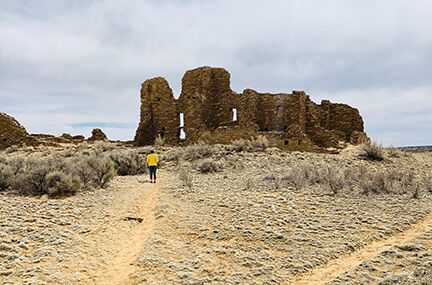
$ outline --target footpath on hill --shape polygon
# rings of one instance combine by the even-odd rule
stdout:
[[[432,213],[429,213],[426,217],[406,230],[379,241],[373,242],[347,255],[344,255],[332,260],[326,264],[313,269],[308,273],[293,281],[289,282],[289,284],[307,285],[320,284],[326,284],[330,282],[347,271],[356,267],[379,254],[392,246],[399,245],[403,245],[423,235],[432,229]]]
[[[143,248],[145,243],[148,239],[154,230],[156,225],[155,210],[160,189],[159,183],[154,184],[149,184],[148,189],[145,189],[140,197],[136,197],[122,201],[124,208],[139,207],[138,216],[125,216],[123,219],[137,222],[137,224],[128,235],[119,241],[119,245],[113,252],[112,259],[107,261],[107,266],[100,271],[96,273],[96,284],[111,284],[115,285],[128,284],[133,284],[129,277],[136,271],[137,261]]]
[[[137,260],[144,245],[156,226],[156,221],[154,212],[161,187],[157,184],[150,184],[147,175],[115,177],[108,188],[84,192],[66,199],[48,199],[33,197],[23,197],[0,192],[0,284],[133,284],[129,278],[135,272]]]

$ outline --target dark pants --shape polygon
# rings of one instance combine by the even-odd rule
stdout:
[[[156,180],[156,174],[157,166],[149,166],[150,177],[151,181],[152,179]]]

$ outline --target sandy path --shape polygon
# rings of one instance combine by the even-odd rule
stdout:
[[[318,267],[306,274],[301,276],[297,279],[287,282],[290,284],[303,284],[307,285],[318,284],[326,284],[343,273],[357,266],[363,262],[377,255],[385,249],[396,244],[401,244],[406,243],[432,229],[432,213],[429,213],[426,217],[419,222],[413,225],[405,231],[396,234],[384,240],[374,242],[351,253],[332,260],[326,264]]]
[[[111,261],[109,261],[107,267],[99,274],[97,276],[95,284],[111,284],[115,285],[128,284],[133,284],[129,276],[135,272],[137,264],[136,264],[142,249],[154,230],[156,225],[155,210],[160,189],[159,182],[155,184],[142,184],[145,192],[140,203],[140,216],[135,218],[141,218],[143,222],[138,222],[133,232],[120,242],[121,246]],[[130,200],[131,206],[134,204],[136,205],[138,201]]]

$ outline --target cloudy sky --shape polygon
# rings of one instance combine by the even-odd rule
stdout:
[[[304,90],[318,103],[324,98],[358,107],[365,122],[365,129],[372,138],[386,145],[424,145],[432,143],[432,1],[428,0],[271,0],[267,1],[253,0],[140,0],[63,1],[59,0],[0,0],[0,111],[14,116],[32,133],[48,133],[58,135],[65,133],[90,135],[92,127],[100,127],[113,139],[132,140],[139,120],[139,89],[142,82],[150,77],[165,76],[177,97],[180,93],[182,76],[186,70],[205,65],[223,67],[230,71],[232,89],[239,93],[248,87],[263,92],[290,92],[294,90]]]

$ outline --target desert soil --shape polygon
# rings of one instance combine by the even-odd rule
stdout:
[[[376,163],[366,162],[355,158],[349,151],[340,155],[293,153],[285,153],[271,149],[263,153],[228,153],[221,151],[212,158],[222,171],[203,175],[196,170],[196,162],[164,163],[159,184],[150,184],[146,176],[116,177],[107,188],[80,194],[74,197],[58,200],[20,197],[12,194],[0,193],[0,284],[415,284],[432,280],[432,202],[430,193],[422,190],[418,199],[412,198],[412,193],[387,193],[364,195],[352,189],[344,189],[336,195],[321,185],[307,185],[301,190],[284,184],[280,185],[268,178],[270,171],[282,177],[293,168],[309,165],[320,168],[329,166],[345,168],[364,166],[370,168],[395,169],[405,172],[413,169],[420,177],[430,170],[431,156],[417,154]],[[189,169],[194,179],[193,188],[187,188],[177,176],[181,168]]]

